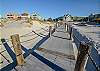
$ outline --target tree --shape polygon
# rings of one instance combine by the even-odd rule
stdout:
[[[74,18],[73,16],[73,21],[77,21],[78,19],[78,17],[76,15]]]
[[[46,19],[43,20],[46,21]]]

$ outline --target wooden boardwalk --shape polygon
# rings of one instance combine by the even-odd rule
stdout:
[[[61,24],[61,26],[57,28],[55,32],[53,33],[51,37],[46,37],[41,40],[35,45],[34,45],[32,49],[26,49],[25,47],[21,48],[23,49],[25,53],[24,56],[25,60],[25,64],[22,66],[15,66],[15,69],[12,69],[12,71],[17,71],[15,70],[20,71],[74,71],[75,62],[76,62],[73,49],[72,42],[73,41],[69,40],[69,35],[66,31],[63,24],[62,26]],[[10,65],[13,67],[12,65],[14,64]],[[14,65],[16,65],[15,63]]]
[[[56,29],[56,30],[49,39],[40,46],[42,48],[40,48],[37,50],[36,50],[38,53],[51,61],[61,67],[67,71],[74,71],[75,61],[74,53],[73,49],[72,40],[69,40],[69,38],[70,38],[68,33],[66,31],[63,24],[62,26],[61,24],[61,26]]]

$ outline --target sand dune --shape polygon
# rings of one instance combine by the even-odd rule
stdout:
[[[11,22],[10,20],[10,22],[2,27],[0,27],[0,33],[1,31],[0,35],[0,39],[1,38],[9,39],[7,41],[9,42],[7,42],[11,48],[12,46],[12,45],[11,41],[10,36],[16,34],[20,34],[18,35],[22,37],[20,37],[21,44],[27,48],[28,49],[33,47],[38,41],[42,39],[42,37],[38,36],[32,32],[34,30],[37,34],[41,34],[39,33],[46,35],[48,34],[48,32],[43,30],[43,29],[40,28],[44,28],[46,31],[50,25],[51,24],[45,24],[47,23],[43,24],[45,23],[38,21],[32,21],[33,26],[32,24],[31,26],[31,24],[24,21],[17,21]],[[1,68],[9,64],[0,54],[0,61],[4,60],[2,61],[5,63],[1,64],[0,63],[0,68]],[[7,59],[9,59],[11,63],[12,61],[12,60],[6,50],[5,52],[3,52],[3,54],[6,58],[7,56]],[[2,45],[0,45],[0,52],[1,52],[5,50],[5,47]],[[0,40],[0,44],[3,44],[1,42]],[[12,47],[11,49],[14,51]],[[52,25],[53,27],[53,24]],[[28,40],[30,41],[27,41]]]

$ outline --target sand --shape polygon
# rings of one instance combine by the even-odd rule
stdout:
[[[49,29],[48,28],[50,25],[53,26],[55,25],[51,24],[49,24],[45,23],[45,24],[41,22],[37,21],[32,21],[33,26],[32,24],[31,26],[31,24],[26,22],[22,20],[19,21],[11,21],[7,22],[7,24],[2,27],[0,27],[0,33],[1,31],[0,35],[0,39],[1,38],[7,39],[7,42],[11,48],[12,46],[12,45],[11,41],[10,36],[15,34],[19,34],[20,37],[21,35],[20,40],[21,44],[24,46],[28,49],[32,48],[38,41],[42,39],[42,37],[38,36],[31,31],[35,31],[37,34],[41,34],[39,33],[46,35],[49,33],[46,31],[44,31]],[[2,53],[10,62],[11,64],[12,60],[11,58],[7,52],[7,51],[4,51],[6,49],[5,48],[3,45],[1,41],[0,42],[1,46],[0,44],[0,52],[2,52],[3,50],[4,52]],[[0,64],[0,69],[4,67],[9,64],[4,58],[4,57],[0,55],[0,62],[4,61],[3,62],[3,63]],[[11,49],[14,51],[12,47]],[[44,28],[45,30],[41,29]],[[30,41],[27,41],[28,40]]]

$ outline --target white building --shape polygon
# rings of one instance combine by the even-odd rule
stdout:
[[[38,20],[38,16],[35,14],[34,14],[30,17],[34,20]]]
[[[71,17],[71,15],[67,14],[68,15],[64,15],[63,18],[63,22],[65,23],[71,21],[73,21]]]
[[[25,20],[31,17],[30,16],[28,13],[25,13],[21,14],[21,19]]]
[[[34,12],[31,17],[33,20],[41,20],[42,18],[38,13]]]

